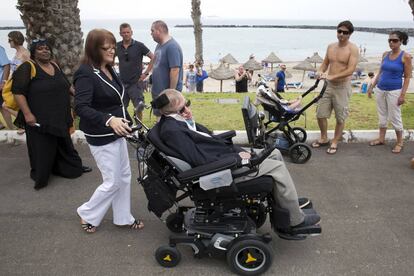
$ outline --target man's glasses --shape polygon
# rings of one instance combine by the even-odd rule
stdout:
[[[397,39],[388,39],[388,42],[391,43],[397,43],[401,40]]]
[[[8,41],[9,43],[13,41],[13,40],[9,38]]]
[[[124,53],[125,61],[129,62],[127,61],[129,61],[129,55],[127,50],[125,50]]]
[[[183,107],[178,111],[180,115],[181,114],[184,113],[187,107],[189,107],[191,105],[191,101],[189,100],[187,100]]]
[[[340,29],[337,29],[337,33],[339,34],[348,35],[351,33],[349,31],[345,31]]]

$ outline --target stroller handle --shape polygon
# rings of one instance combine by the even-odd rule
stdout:
[[[314,85],[309,88],[306,92],[302,94],[302,97],[304,97],[311,92],[317,88],[321,80],[322,79],[317,79],[314,84]],[[321,98],[323,94],[324,94],[327,87],[327,82],[324,78],[324,83],[320,93],[319,94]]]

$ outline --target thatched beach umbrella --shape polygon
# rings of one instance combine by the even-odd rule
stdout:
[[[315,52],[312,57],[306,59],[306,61],[308,61],[310,63],[314,63],[314,67],[316,68],[316,63],[321,63],[323,62],[323,58],[320,56],[319,56],[318,52]]]
[[[220,92],[222,92],[222,88],[223,80],[225,80],[232,79],[234,76],[234,72],[225,66],[223,62],[219,65],[219,67],[209,72],[209,77],[214,78],[212,79],[220,80]]]
[[[250,58],[247,62],[243,64],[243,67],[247,70],[260,70],[262,69],[262,65],[253,58]]]
[[[270,63],[271,65],[271,71],[273,71],[273,64],[276,63],[282,63],[282,60],[278,57],[276,56],[274,52],[271,52],[268,57],[266,57],[263,61],[263,62]]]
[[[220,62],[226,63],[229,64],[237,64],[239,63],[230,53],[228,54],[222,58],[221,57]]]
[[[306,70],[307,71],[313,71],[313,72],[317,71],[315,67],[310,63],[306,60],[294,66],[293,69],[298,70],[303,70],[303,72],[302,83],[304,80]]]

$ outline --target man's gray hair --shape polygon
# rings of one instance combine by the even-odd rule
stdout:
[[[182,96],[181,92],[178,91],[174,89],[166,89],[159,94],[161,95],[165,94],[168,97],[169,103],[160,109],[161,114],[166,115],[177,113]]]

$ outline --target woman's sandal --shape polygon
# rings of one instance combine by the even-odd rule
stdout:
[[[392,153],[398,154],[402,151],[403,147],[403,145],[401,144],[396,144],[392,150]]]
[[[134,224],[129,225],[130,228],[136,230],[140,230],[144,228],[144,225],[142,221],[138,219],[139,220],[136,220],[132,223]]]
[[[81,225],[82,229],[87,233],[90,234],[94,233],[96,231],[96,227],[90,224],[83,221],[82,220]]]
[[[384,145],[385,143],[377,139],[378,140],[374,140],[369,143],[370,146],[375,146]]]

